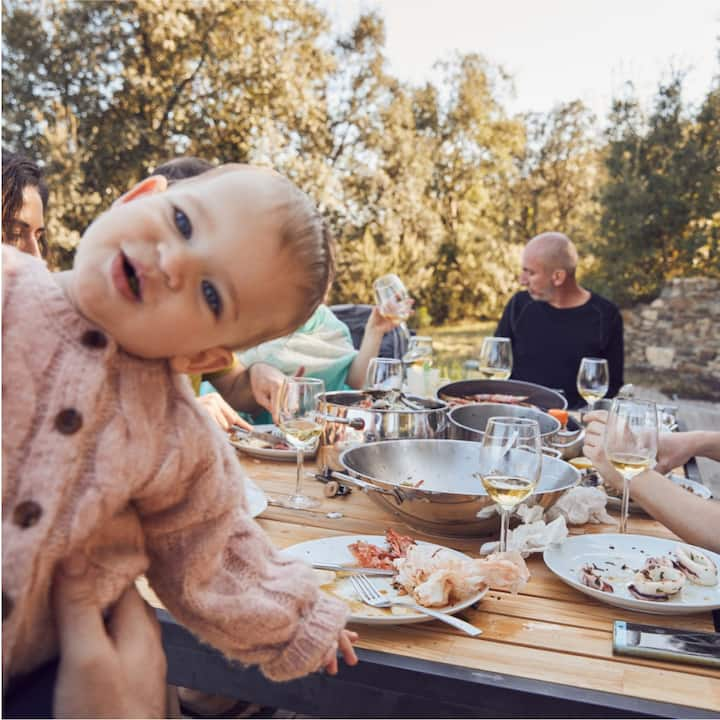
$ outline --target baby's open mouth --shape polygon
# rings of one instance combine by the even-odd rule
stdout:
[[[141,290],[140,281],[137,275],[134,267],[130,261],[124,253],[122,253],[123,271],[127,279],[128,285],[131,291],[137,300],[141,300]]]

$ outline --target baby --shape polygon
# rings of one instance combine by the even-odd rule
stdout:
[[[98,598],[107,607],[144,571],[158,596],[177,619],[234,660],[259,665],[267,677],[281,681],[334,665],[338,645],[349,662],[355,662],[344,604],[320,593],[308,567],[279,555],[247,513],[241,468],[227,440],[194,398],[183,373],[210,372],[230,365],[232,352],[293,331],[309,317],[320,302],[332,270],[331,242],[308,198],[283,177],[259,168],[231,164],[167,188],[165,177],[155,175],[141,182],[89,227],[80,243],[72,271],[51,275],[42,262],[3,246],[3,352],[2,639],[4,676],[29,671],[58,652],[48,595],[56,563],[79,549],[99,571]]]

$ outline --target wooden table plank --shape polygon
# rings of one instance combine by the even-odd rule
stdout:
[[[709,710],[720,710],[720,674],[701,675],[685,671],[684,666],[664,664],[663,669],[590,657],[580,657],[570,653],[549,651],[544,648],[512,645],[507,642],[437,633],[425,628],[362,626],[362,647],[405,655],[411,654],[429,660],[459,664],[479,670],[497,672],[563,684],[684,705],[690,705]]]

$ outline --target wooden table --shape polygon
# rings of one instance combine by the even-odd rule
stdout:
[[[217,652],[198,643],[165,613],[160,611],[169,664],[169,682],[325,717],[463,717],[552,716],[601,717],[632,716],[675,717],[716,717],[720,711],[720,671],[702,667],[612,655],[612,626],[615,618],[670,627],[714,631],[712,613],[668,617],[629,612],[594,601],[561,582],[547,568],[538,554],[527,559],[532,578],[519,595],[490,591],[476,609],[469,609],[461,615],[484,631],[479,638],[470,638],[439,622],[393,626],[357,626],[360,663],[354,669],[343,666],[339,675],[331,678],[321,674],[281,685],[266,681],[258,671],[227,663]],[[271,505],[258,521],[279,548],[306,540],[345,534],[382,534],[389,527],[475,555],[482,540],[432,537],[413,531],[358,490],[346,498],[325,499],[316,511],[294,511]],[[242,459],[247,471],[271,498],[288,493],[294,482],[294,465]],[[675,537],[657,522],[640,516],[630,516],[629,532],[666,537]],[[322,498],[323,485],[309,477],[304,484],[306,492]],[[616,528],[591,524],[570,532],[604,532]],[[328,512],[341,512],[342,518],[329,519]]]

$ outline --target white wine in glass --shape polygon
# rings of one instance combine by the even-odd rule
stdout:
[[[494,380],[506,380],[511,376],[513,363],[512,348],[510,339],[502,337],[485,337],[483,341],[480,352],[478,371],[483,379]]]
[[[602,358],[582,358],[579,368],[577,378],[577,387],[579,395],[582,397],[591,409],[597,401],[605,397],[608,391],[609,385],[609,372],[607,360]]]
[[[504,553],[507,548],[507,532],[510,513],[515,506],[529,497],[539,482],[542,462],[540,430],[537,421],[524,418],[494,417],[489,419],[486,425],[482,440],[483,452],[481,461],[480,478],[487,493],[500,507],[501,523],[499,551]]]
[[[304,453],[313,448],[323,430],[323,415],[319,407],[319,397],[325,390],[324,381],[313,378],[286,377],[276,399],[275,417],[289,444],[296,450],[297,470],[295,492],[281,502],[283,506],[298,509],[314,508],[320,504],[320,500],[301,494],[304,463]]]
[[[654,465],[658,444],[658,415],[656,406],[653,402],[631,399],[614,398],[605,427],[604,447],[607,457],[623,478],[623,492],[619,532],[627,533],[627,521],[629,506],[630,482],[633,477]]]
[[[299,419],[295,420],[290,420],[281,423],[279,427],[287,437],[289,443],[295,447],[300,446],[304,447],[311,443],[322,434],[323,426],[321,423],[305,419]]]

